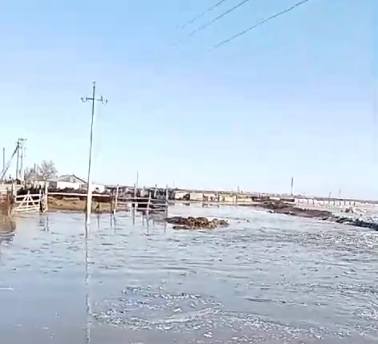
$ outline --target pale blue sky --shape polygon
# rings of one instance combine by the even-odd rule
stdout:
[[[90,95],[92,81],[97,80],[98,91],[109,99],[109,104],[98,108],[96,123],[93,174],[97,182],[133,184],[138,169],[141,184],[166,184],[184,187],[235,189],[257,191],[290,192],[290,177],[295,177],[295,191],[310,194],[337,195],[340,188],[344,196],[378,198],[377,139],[378,123],[374,116],[373,39],[373,11],[377,9],[377,0],[313,0],[293,11],[215,50],[207,48],[272,14],[294,4],[299,0],[253,0],[192,37],[187,37],[189,32],[241,1],[230,0],[197,22],[183,30],[176,28],[217,1],[213,0],[110,0],[106,1],[92,0],[3,0],[0,6],[0,104],[1,108],[0,143],[10,154],[18,137],[27,137],[26,163],[30,165],[43,159],[54,159],[60,172],[86,176],[90,112],[90,105],[81,103],[80,97]]]

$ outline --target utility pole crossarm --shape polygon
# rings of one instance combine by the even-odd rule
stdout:
[[[93,92],[92,97],[81,97],[82,102],[86,102],[90,101],[93,102],[97,101],[103,103],[103,104],[107,104],[108,100],[106,99],[101,95],[100,98],[96,98],[96,82],[93,82]]]
[[[83,102],[94,101],[92,100],[100,102],[104,104],[107,104],[108,100],[106,99],[102,96],[101,97],[96,99],[89,97],[85,97],[85,98],[83,97],[81,98],[82,102]]]

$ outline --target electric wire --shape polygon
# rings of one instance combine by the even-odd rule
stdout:
[[[237,9],[251,0],[243,0],[218,16],[211,20],[205,23],[198,27],[188,34],[188,37],[190,37],[194,35],[198,32],[201,31],[210,26],[219,20]]]
[[[215,9],[228,0],[221,0],[219,1],[196,16],[178,28],[183,29],[192,24],[203,17],[208,13]]]
[[[310,1],[311,0],[303,0],[286,9],[275,14],[269,17],[250,27],[242,31],[237,34],[226,39],[216,44],[213,48],[217,48],[228,43],[241,36],[269,22],[274,19],[294,10],[295,9],[300,6]]]

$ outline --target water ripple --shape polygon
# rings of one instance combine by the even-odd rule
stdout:
[[[84,337],[85,326],[90,326],[92,343],[119,343],[121,338],[140,343],[315,343],[373,343],[377,341],[378,325],[377,232],[334,224],[265,213],[250,209],[177,207],[172,209],[173,215],[210,216],[229,219],[230,228],[211,231],[175,231],[160,222],[136,220],[134,225],[129,215],[119,214],[114,227],[108,216],[103,216],[93,223],[88,239],[84,239],[83,216],[68,214],[48,214],[48,227],[43,224],[47,217],[18,219],[15,237],[10,241],[1,243],[0,266],[0,330],[9,343],[21,343],[27,332],[33,335],[34,341],[41,343],[58,343],[75,342]]]

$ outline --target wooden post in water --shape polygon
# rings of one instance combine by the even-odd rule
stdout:
[[[27,210],[29,209],[30,199],[30,190],[28,190],[27,193],[26,202],[26,206]],[[25,198],[24,199],[25,201]]]
[[[165,203],[166,209],[165,209],[166,211],[166,218],[168,218],[168,214],[169,198],[169,189],[167,184],[166,187],[166,196],[165,194],[166,201],[166,205]]]
[[[113,215],[115,215],[117,210],[118,203],[119,189],[119,185],[117,184],[115,197],[114,204]]]
[[[135,216],[137,207],[138,207],[137,196],[137,191],[136,184],[134,184],[134,193],[133,208],[133,216]]]
[[[11,216],[14,203],[14,199],[12,191],[7,188],[6,191],[6,212],[7,216]]]
[[[48,211],[48,183],[49,182],[45,181],[44,190],[44,210],[45,212]]]
[[[15,185],[13,181],[12,182],[11,188],[12,196],[15,198],[17,194],[17,193]]]
[[[87,188],[86,211],[86,230],[90,224],[91,213],[92,209],[92,191],[91,174],[92,156],[93,134],[94,121],[95,111],[95,102],[98,101],[106,105],[107,101],[102,96],[97,99],[96,96],[96,84],[97,83],[93,82],[92,97],[80,98],[84,102],[91,101],[92,105],[91,118],[90,130],[89,149],[88,167]]]
[[[146,214],[148,218],[149,214],[149,213],[151,201],[151,192],[149,192],[149,195],[147,205],[147,207]]]
[[[40,213],[43,213],[44,209],[43,202],[43,197],[41,189],[39,191],[39,196],[38,201]]]

